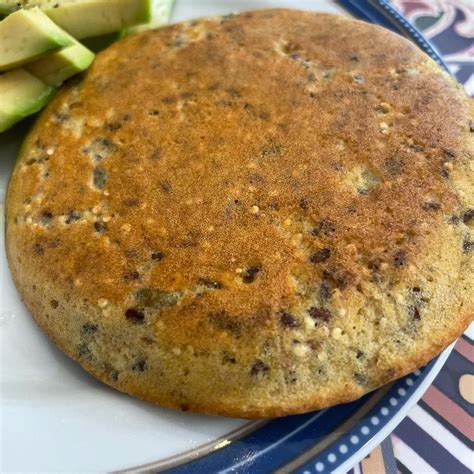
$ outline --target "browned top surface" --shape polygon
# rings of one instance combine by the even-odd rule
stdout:
[[[229,340],[254,329],[292,326],[293,309],[303,304],[330,312],[330,298],[355,291],[365,281],[400,282],[408,268],[429,257],[432,242],[438,244],[449,217],[461,215],[466,210],[452,177],[453,164],[469,160],[469,117],[467,97],[430,60],[408,42],[380,28],[337,17],[287,10],[267,10],[225,19],[202,20],[126,38],[99,55],[83,80],[65,87],[43,115],[25,147],[10,188],[9,212],[19,252],[28,252],[28,264],[41,267],[46,279],[93,303],[102,299],[123,308],[159,307],[162,337],[175,345],[212,346],[218,337]],[[312,312],[315,320],[336,316]],[[110,317],[124,321],[122,310]],[[461,241],[454,252],[463,253]]]

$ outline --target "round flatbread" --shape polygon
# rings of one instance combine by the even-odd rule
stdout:
[[[23,148],[9,185],[7,209],[7,252],[15,282],[38,324],[62,350],[102,381],[139,398],[177,409],[241,417],[267,417],[303,412],[354,399],[426,363],[465,330],[473,315],[473,126],[469,100],[460,86],[411,43],[381,28],[343,17],[292,10],[264,10],[182,23],[128,37],[101,53],[85,76],[64,86],[33,128]]]

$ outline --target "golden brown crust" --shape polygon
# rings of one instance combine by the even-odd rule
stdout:
[[[470,104],[461,88],[413,45],[383,29],[340,17],[289,10],[264,10],[222,19],[206,19],[171,26],[127,38],[100,54],[83,79],[66,85],[39,119],[25,144],[9,185],[7,209],[7,253],[16,284],[40,327],[69,355],[95,376],[123,391],[164,406],[229,416],[260,417],[302,412],[353,399],[424,364],[463,332],[473,316],[472,226],[473,222],[473,139]]]

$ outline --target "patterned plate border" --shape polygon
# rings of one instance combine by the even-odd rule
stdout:
[[[391,433],[423,395],[440,371],[454,348],[455,342],[437,358],[424,367],[401,379],[393,385],[377,406],[363,418],[349,431],[342,436],[326,450],[310,460],[307,464],[298,467],[295,471],[302,474],[321,473],[345,473],[366,456]]]

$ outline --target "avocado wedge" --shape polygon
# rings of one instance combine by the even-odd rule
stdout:
[[[103,35],[115,32],[130,26],[148,22],[151,17],[151,0],[0,0],[0,14],[3,12],[8,13],[19,8],[27,9],[37,6],[42,10],[57,24],[77,39]]]
[[[94,53],[72,37],[73,44],[58,51],[48,54],[37,60],[25,66],[28,71],[48,85],[55,87],[59,87],[65,80],[86,69],[90,66],[95,57]]]
[[[127,29],[127,34],[131,34],[161,26],[169,21],[174,4],[176,0],[151,0],[151,18],[149,22],[133,26]]]
[[[0,22],[0,71],[4,71],[15,68],[26,63],[30,62],[46,53],[72,44],[73,40],[46,15],[39,8],[34,8],[30,10],[20,10],[13,13]]]
[[[47,85],[24,69],[20,68],[0,74],[0,132],[5,131],[21,119],[38,111],[50,100],[56,89]]]

